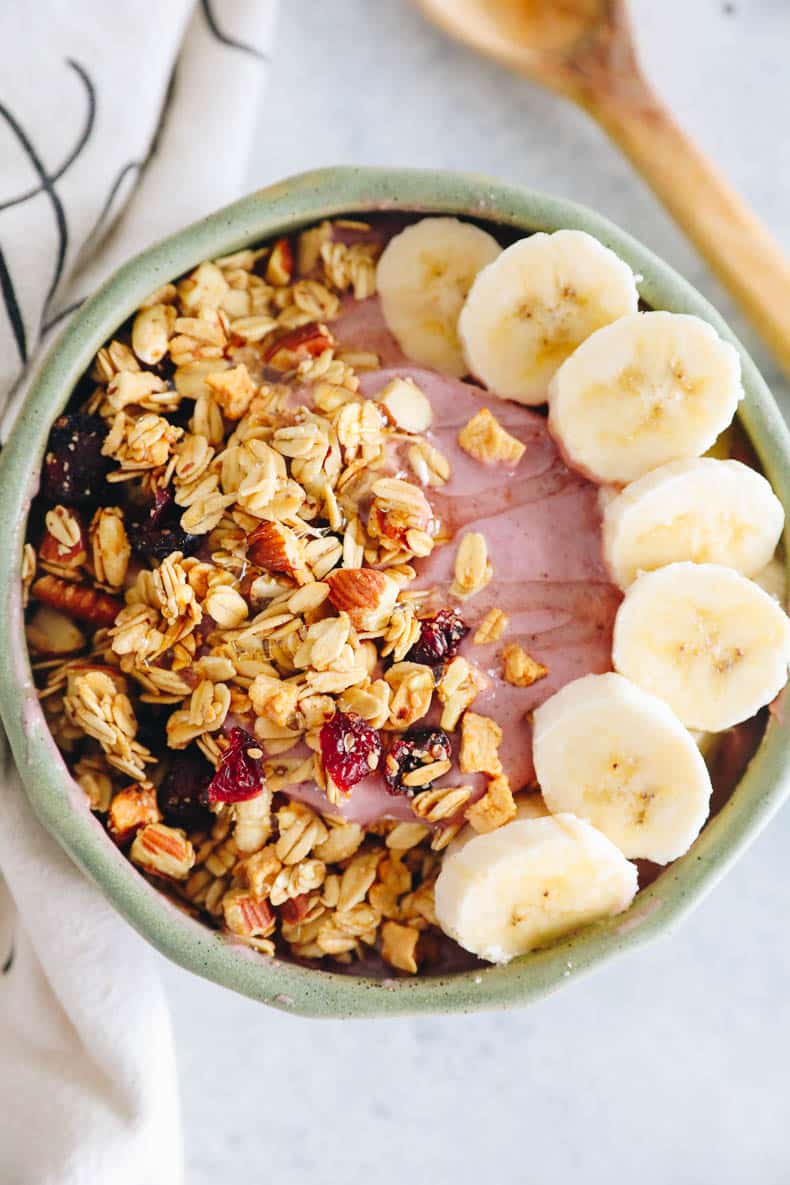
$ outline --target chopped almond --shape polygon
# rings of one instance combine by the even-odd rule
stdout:
[[[489,409],[484,408],[469,420],[458,436],[458,441],[461,448],[478,461],[485,463],[499,463],[511,466],[517,465],[525,450],[525,445],[505,430],[499,423]]]
[[[491,779],[484,795],[467,809],[464,816],[476,832],[483,833],[490,832],[509,822],[516,817],[517,810],[508,779],[504,774]]]
[[[255,389],[246,364],[242,364],[207,375],[205,381],[212,392],[215,400],[227,418],[233,420],[238,420],[245,414],[253,398]]]
[[[495,776],[502,774],[502,768],[498,753],[498,747],[501,742],[503,733],[501,727],[491,718],[467,710],[462,719],[461,726],[461,743],[459,755],[459,768],[465,773],[482,772]]]
[[[505,646],[503,650],[503,673],[505,681],[514,686],[521,687],[528,687],[550,674],[548,668],[535,660],[525,652],[521,646],[514,642]]]

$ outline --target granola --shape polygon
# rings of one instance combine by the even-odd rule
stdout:
[[[472,508],[454,522],[458,467],[476,465],[483,480],[508,483],[528,450],[514,413],[506,430],[463,383],[467,411],[446,428],[437,394],[424,375],[379,354],[379,339],[345,330],[357,310],[375,306],[376,263],[388,232],[375,225],[340,219],[209,262],[156,291],[100,351],[49,445],[41,504],[22,557],[28,639],[47,720],[91,809],[141,872],[186,909],[260,952],[366,967],[377,957],[397,973],[412,974],[439,966],[448,942],[438,927],[432,898],[443,852],[464,828],[490,832],[514,818],[518,792],[533,780],[523,760],[514,768],[491,695],[517,696],[519,727],[526,730],[532,684],[547,675],[518,628],[518,606],[496,597],[498,559]],[[81,465],[91,477],[73,494]]]

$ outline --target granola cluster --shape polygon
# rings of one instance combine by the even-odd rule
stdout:
[[[450,462],[430,442],[431,403],[411,379],[395,378],[371,400],[360,395],[360,374],[379,365],[376,354],[341,349],[330,328],[345,303],[373,295],[380,240],[364,223],[339,221],[201,265],[152,294],[114,340],[99,351],[73,407],[54,426],[21,577],[29,600],[28,639],[49,725],[88,801],[133,862],[179,902],[262,952],[350,962],[372,947],[393,969],[413,973],[434,959],[439,938],[432,897],[442,851],[466,822],[484,832],[513,819],[516,805],[498,755],[501,727],[471,708],[488,679],[459,649],[465,604],[493,579],[485,537],[473,531],[451,540],[430,499],[450,477]],[[525,447],[483,410],[460,432],[459,446],[481,463],[516,463]],[[339,811],[357,783],[377,773],[411,815],[362,825]],[[418,582],[415,563],[443,545],[454,548],[453,610]],[[516,644],[503,650],[504,679],[524,687],[548,673]],[[502,638],[508,618],[493,608],[473,633],[476,645]],[[485,788],[448,781],[451,737],[460,774],[484,775]]]

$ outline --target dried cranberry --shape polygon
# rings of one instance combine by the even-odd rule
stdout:
[[[265,782],[263,755],[256,739],[243,729],[236,726],[228,733],[229,745],[217,770],[208,787],[207,795],[209,804],[220,802],[231,803],[244,801],[254,797],[264,788]]]
[[[382,742],[379,732],[354,713],[338,712],[322,726],[319,739],[324,769],[341,792],[347,793],[361,780],[378,768],[382,751]]]
[[[178,551],[185,555],[194,554],[199,548],[203,540],[202,536],[190,534],[182,529],[178,520],[183,510],[175,505],[172,494],[168,489],[159,489],[145,519],[131,522],[127,525],[128,536],[134,550],[150,559],[162,560],[173,552]]]
[[[459,612],[454,609],[442,609],[434,617],[423,619],[420,623],[420,636],[406,656],[406,660],[435,667],[456,656],[460,644],[468,630]]]
[[[191,830],[204,829],[211,821],[212,816],[207,808],[207,792],[213,773],[211,766],[197,750],[187,750],[173,757],[170,768],[158,790],[158,803],[163,815],[168,823]]]
[[[450,760],[452,751],[449,736],[442,729],[419,729],[400,736],[391,745],[384,762],[385,782],[390,793],[412,795],[429,787],[433,781],[428,781],[418,786],[410,787],[403,784],[404,776],[436,761]]]
[[[101,450],[107,435],[105,424],[100,417],[81,413],[70,413],[59,416],[51,430],[44,462],[43,496],[52,501],[72,505],[87,505],[100,499],[106,492],[106,476],[113,464],[111,459],[102,455]]]

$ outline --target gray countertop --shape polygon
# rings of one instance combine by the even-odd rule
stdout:
[[[637,1179],[640,1185],[785,1185],[790,1179],[790,1150],[786,1129],[790,1052],[790,809],[785,808],[723,883],[677,932],[604,968],[527,1011],[462,1017],[340,1022],[305,1021],[271,1011],[163,964],[173,1010],[180,1065],[190,1185],[222,1185],[233,1180],[290,1185],[403,1185],[407,1182],[466,1185],[485,1179],[506,1185],[565,1185],[574,1178],[594,1185]],[[427,27],[406,0],[282,0],[276,58],[260,117],[249,188],[325,163],[376,163],[471,169],[561,194],[599,208],[675,265],[731,318],[787,408],[790,391],[705,268],[642,183],[584,114],[450,43]],[[790,15],[788,0],[632,0],[645,65],[680,118],[790,250],[790,72],[787,65]]]

